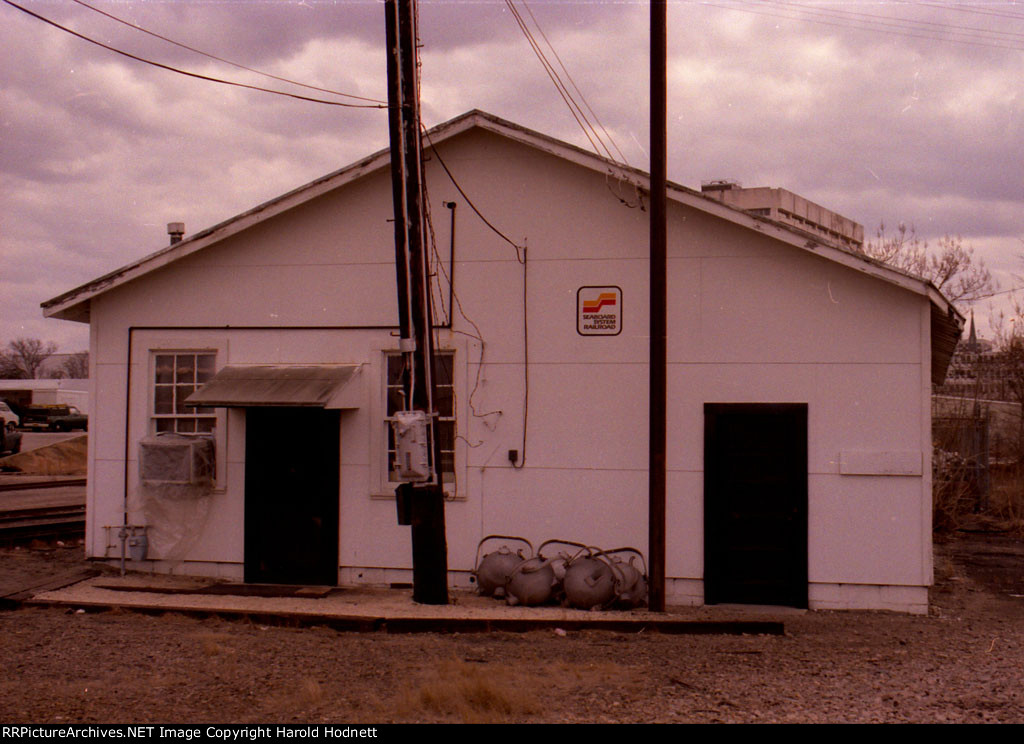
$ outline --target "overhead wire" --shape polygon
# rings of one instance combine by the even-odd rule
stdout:
[[[436,243],[432,249],[439,268],[452,290],[452,300],[454,307],[466,322],[473,327],[476,335],[463,331],[455,330],[454,332],[465,335],[478,341],[481,346],[480,357],[478,363],[475,385],[469,396],[468,401],[471,412],[474,417],[483,419],[492,415],[503,416],[503,411],[497,410],[480,413],[475,408],[474,397],[481,383],[481,377],[486,348],[486,344],[479,326],[466,313],[448,274],[436,250]],[[424,129],[424,133],[432,152],[442,166],[452,183],[473,210],[487,226],[516,248],[518,257],[520,247],[495,228],[479,211],[462,189],[447,166],[443,161],[430,139],[428,130]],[[432,225],[430,229],[431,241],[434,242]]]
[[[513,17],[537,58],[541,63],[545,71],[574,118],[595,151],[599,153],[604,150],[606,155],[610,153],[608,149],[580,109],[548,60],[517,9],[511,0],[504,0]]]
[[[523,266],[523,308],[524,386],[522,456],[518,465],[513,462],[513,468],[520,469],[525,465],[526,455],[529,396],[529,359],[527,301],[527,246],[516,243],[487,219],[461,186],[433,143],[428,130],[424,128],[423,133],[431,151],[455,188],[474,212],[491,231],[515,249],[517,263]],[[476,335],[458,330],[453,331],[480,341],[481,349],[474,388],[469,397],[470,410],[474,417],[483,419],[491,415],[503,415],[502,409],[478,414],[472,399],[480,387],[485,355],[486,344],[479,326],[466,314],[457,293],[453,288],[452,294],[453,302],[459,313],[475,329]],[[480,446],[471,444],[463,438],[471,446]]]
[[[474,212],[484,223],[487,227],[506,242],[517,250],[517,255],[522,247],[491,223],[480,211],[459,184],[436,148],[430,137],[429,131],[424,128],[423,131],[432,152],[456,189]]]
[[[562,79],[554,65],[549,59],[513,0],[504,0],[505,4],[558,93],[595,151],[613,162],[619,162],[611,150],[613,146],[619,153],[622,162],[626,161],[611,136],[599,121],[597,127],[588,116],[586,110],[590,111],[592,116],[597,119],[582,93],[569,74],[556,51],[529,7],[523,2],[533,22],[570,80],[577,92],[576,97]],[[604,138],[598,130],[598,125],[605,134]],[[612,143],[611,147],[605,141],[606,137]],[[576,100],[578,95],[582,102]]]
[[[289,92],[276,90],[234,81],[226,80],[181,69],[132,54],[82,34],[9,0],[1,0],[5,3],[39,20],[80,39],[127,58],[162,69],[189,77],[215,83],[283,96],[303,101],[347,108],[380,109],[388,109],[388,104],[363,104],[326,100]]]
[[[525,0],[521,0],[522,4],[550,50],[555,57],[570,83],[583,104],[619,156],[621,162],[629,165],[628,160],[587,100],[585,96],[576,83],[554,46],[551,42],[528,4]]]
[[[616,164],[631,167],[627,158],[588,101],[530,7],[526,0],[519,0],[568,82],[566,83],[547,55],[516,6],[515,0],[504,0],[506,6],[571,114],[597,154]],[[614,177],[619,184],[618,193],[608,184],[609,192],[622,204],[629,208],[641,207],[640,184],[625,175],[609,170],[605,178]],[[621,186],[623,181],[633,187],[635,200],[631,201],[622,195]],[[521,253],[517,245],[517,258]]]
[[[856,21],[868,23],[876,23],[884,27],[903,28],[925,32],[956,34],[964,34],[970,38],[987,39],[995,41],[1003,40],[991,37],[1006,36],[1024,38],[1024,33],[964,26],[925,20],[896,17],[840,9],[819,7],[808,7],[805,3],[795,2],[791,0],[769,0],[770,4],[794,9],[798,12],[806,12],[827,17],[846,18]]]
[[[71,0],[73,2],[132,29],[151,36],[178,47],[237,68],[279,81],[308,89],[363,101],[387,104],[384,100],[360,96],[304,83],[253,68],[227,59],[180,42],[155,32],[103,10],[81,0]]]
[[[832,16],[814,17],[814,10],[807,8],[795,8],[775,7],[773,12],[768,3],[755,3],[738,0],[734,2],[721,3],[709,2],[702,3],[710,7],[769,17],[800,21],[833,27],[869,31],[908,38],[913,38],[989,48],[1013,50],[1024,50],[1024,45],[993,43],[996,39],[984,41],[979,37],[958,38],[948,35],[936,35],[940,31],[917,27],[918,33],[911,33],[912,26],[888,28],[880,22],[868,20],[848,19]]]
[[[947,4],[923,2],[900,2],[899,4],[915,6],[929,7],[957,12],[1019,20],[1024,20],[1024,13],[1013,13],[1006,11],[984,10],[978,7],[973,3],[953,3]],[[963,7],[968,4],[971,7]]]

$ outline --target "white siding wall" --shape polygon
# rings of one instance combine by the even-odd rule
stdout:
[[[515,249],[480,222],[434,161],[427,164],[435,234],[447,257],[450,213],[441,202],[457,201],[455,286],[462,309],[479,330],[485,344],[484,366],[474,325],[454,311],[455,332],[441,331],[439,345],[457,350],[459,498],[447,507],[450,568],[469,571],[478,539],[488,533],[521,534],[535,542],[557,537],[611,547],[630,545],[647,550],[647,212],[622,205],[612,191],[634,200],[636,191],[564,161],[482,132],[471,132],[442,147],[446,163],[482,213],[511,239],[528,246],[529,416],[525,469],[512,469],[507,450],[523,450],[523,267]],[[926,452],[929,444],[927,301],[922,297],[677,204],[669,215],[669,330],[668,575],[696,602],[703,570],[703,403],[708,402],[806,402],[809,410],[809,574],[824,607],[844,604],[842,585],[924,587],[931,579],[928,457],[922,454],[922,476],[839,475],[840,452]],[[340,562],[345,580],[380,580],[410,566],[409,532],[396,524],[393,501],[380,498],[382,350],[397,346],[389,327],[396,322],[390,189],[387,173],[378,173],[269,221],[92,302],[95,414],[90,459],[90,552],[102,556],[107,548],[99,525],[121,523],[125,441],[125,376],[129,326],[140,328],[132,333],[131,458],[147,424],[150,348],[218,348],[218,364],[357,363],[367,365],[366,407],[342,414]],[[227,420],[226,481],[213,509],[189,570],[241,576],[245,414],[234,411]],[[576,290],[584,285],[614,285],[622,288],[624,331],[616,337],[583,337],[576,333]],[[212,330],[144,330],[148,327],[203,326]]]

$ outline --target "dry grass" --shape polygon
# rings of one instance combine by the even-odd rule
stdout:
[[[457,658],[442,658],[426,667],[400,690],[389,710],[401,720],[422,722],[453,721],[476,723],[525,722],[549,718],[559,701],[578,700],[583,695],[604,691],[601,695],[612,701],[641,697],[647,680],[635,669],[611,662],[591,663],[536,656],[510,662],[498,660],[465,660]]]
[[[952,532],[960,528],[966,517],[974,512],[976,499],[970,486],[966,480],[961,477],[959,473],[955,473],[947,479],[935,477],[933,481],[933,529],[938,533]]]
[[[988,498],[979,503],[979,499],[967,480],[966,473],[951,469],[946,478],[933,478],[933,527],[937,533],[953,532],[961,528],[982,526],[986,529],[1008,532],[1024,536],[1024,468],[1014,466],[1006,468],[993,468],[990,475],[991,483]]]
[[[235,649],[225,643],[231,639],[231,635],[216,633],[204,632],[191,635],[198,643],[204,655],[209,657],[231,655],[235,654]]]
[[[348,718],[350,713],[346,704],[335,692],[329,696],[323,685],[317,680],[307,676],[298,676],[279,685],[266,689],[265,693],[255,705],[283,720],[316,720],[321,718],[325,710],[330,710],[332,716],[336,716],[340,719]]]
[[[935,584],[940,585],[953,580],[958,580],[958,573],[955,564],[949,556],[936,553],[934,559],[934,574]]]
[[[1006,472],[997,471],[993,473],[992,482],[988,506],[986,512],[1006,529],[1024,537],[1024,472],[1018,467]]]
[[[302,704],[310,706],[318,705],[323,701],[324,695],[323,690],[319,682],[313,679],[307,678],[303,678],[299,683],[296,695],[297,700]]]
[[[486,664],[469,663],[458,659],[441,660],[437,665],[427,670],[419,681],[409,685],[399,693],[396,710],[402,718],[412,720],[437,719],[445,720],[456,719],[468,723],[491,723],[525,719],[542,711],[541,691],[544,683],[542,676],[519,669]]]

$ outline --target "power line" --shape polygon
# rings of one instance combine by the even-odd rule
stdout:
[[[792,7],[793,11],[820,15],[825,17],[848,18],[854,21],[877,24],[884,27],[901,28],[929,33],[941,33],[958,34],[983,40],[1004,41],[998,36],[1007,36],[1024,38],[1024,33],[954,25],[940,22],[886,16],[877,14],[827,8],[807,7],[806,4],[789,0],[770,0],[772,5]]]
[[[902,4],[917,5],[964,13],[997,17],[1019,20],[1024,20],[1024,14],[1012,13],[1004,11],[984,10],[979,8],[973,7],[968,8],[962,7],[958,4],[947,4],[919,2],[900,3]]]
[[[375,103],[386,103],[386,101],[341,92],[303,83],[252,68],[201,50],[169,38],[95,7],[81,0],[71,0],[74,2],[97,13],[128,27],[184,49],[243,70],[276,80],[309,89],[340,96]]]
[[[595,151],[600,152],[602,148],[607,153],[609,152],[602,141],[600,148],[595,139],[600,142],[600,137],[593,131],[593,127],[583,124],[587,117],[580,111],[551,64],[546,58],[518,11],[510,0],[504,0],[506,5],[509,9],[536,56],[543,66],[546,73],[565,103]]]
[[[831,20],[800,15],[800,13],[814,13],[809,9],[797,9],[777,8],[775,13],[764,9],[765,5],[754,7],[741,7],[749,4],[741,1],[736,4],[721,4],[710,2],[704,3],[711,7],[788,20],[794,20],[841,28],[873,31],[873,32],[932,41],[943,41],[959,44],[999,49],[1016,50],[1024,50],[1024,45],[992,43],[970,38],[953,38],[949,36],[935,35],[936,31],[929,29],[918,29],[923,33],[912,33],[907,30],[888,29],[880,23],[868,20],[845,19],[836,17]]]
[[[585,107],[619,155],[622,162],[629,166],[628,161],[589,103],[569,72],[557,51],[549,39],[527,3],[521,0],[523,5],[548,47],[554,55],[560,66]]]
[[[546,55],[512,0],[503,0],[514,18],[538,59],[583,132],[597,153],[605,155],[610,160],[617,162],[611,150],[588,117],[581,104],[575,98]],[[557,59],[558,56],[531,12],[531,17]],[[593,113],[584,99],[584,105]],[[605,136],[611,139],[606,130]],[[583,98],[577,87],[577,93]]]
[[[519,245],[491,223],[480,211],[462,188],[442,158],[436,147],[430,138],[429,131],[423,128],[424,135],[425,135],[431,150],[455,187],[462,196],[473,211],[484,223],[488,228],[510,245],[516,249],[518,259],[521,251],[525,247]]]
[[[529,398],[529,364],[527,286],[527,246],[516,243],[491,223],[481,212],[467,195],[446,164],[430,137],[429,130],[423,127],[423,132],[431,150],[451,182],[470,207],[486,226],[515,249],[517,262],[523,266],[523,296],[524,382],[522,457],[518,464],[513,463],[513,468],[518,469],[525,467],[527,438]],[[492,415],[504,415],[501,409],[478,414],[473,403],[473,398],[480,384],[481,374],[484,364],[485,343],[479,326],[467,316],[453,286],[452,295],[455,305],[462,316],[476,331],[476,336],[462,331],[455,331],[480,341],[481,351],[477,367],[476,384],[468,399],[473,416],[482,419]],[[469,446],[477,446],[466,441]]]
[[[384,109],[388,108],[388,104],[358,104],[320,99],[293,93],[285,92],[213,77],[173,67],[138,56],[98,41],[75,31],[15,3],[11,0],[3,0],[3,2],[37,19],[87,42],[130,59],[162,69],[197,79],[241,88],[284,96],[304,101],[348,108]]]

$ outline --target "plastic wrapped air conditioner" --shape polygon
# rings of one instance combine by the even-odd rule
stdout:
[[[145,524],[148,543],[148,557],[166,560],[180,560],[186,558],[203,533],[210,511],[215,481],[214,439],[207,436],[185,436],[173,433],[162,433],[139,440],[139,483],[129,497],[130,518],[138,524]]]
[[[204,490],[212,487],[214,476],[214,443],[211,437],[199,436],[187,436],[171,433],[162,433],[139,440],[140,479],[144,487],[174,486]]]

